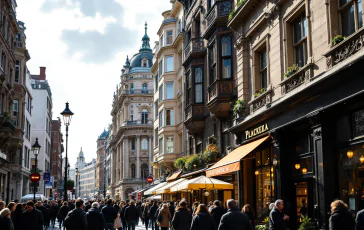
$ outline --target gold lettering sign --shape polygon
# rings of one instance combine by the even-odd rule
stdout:
[[[262,125],[256,128],[251,130],[247,130],[245,131],[246,139],[248,139],[263,133],[269,130],[268,124],[264,124],[266,125]]]

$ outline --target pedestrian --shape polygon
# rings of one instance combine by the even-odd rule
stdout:
[[[14,202],[10,202],[7,207],[10,211],[11,213],[15,211],[16,205],[16,203]]]
[[[228,201],[227,199],[227,206],[228,210],[227,213],[222,216],[218,228],[218,230],[251,230],[253,229],[251,224],[247,215],[243,213],[241,213],[237,206],[237,202],[233,199],[229,199]]]
[[[142,210],[143,210],[142,216],[142,220],[144,224],[145,224],[146,230],[148,230],[149,223],[150,219],[150,214],[151,204],[149,202],[145,202],[147,203],[144,203]]]
[[[45,211],[44,210],[43,217],[45,229],[49,229],[48,228],[50,225],[50,221],[51,219],[50,215],[51,209],[50,211],[50,206],[46,201],[43,206]]]
[[[213,204],[214,207],[210,210],[212,211],[210,212],[215,221],[216,225],[216,226],[220,226],[219,225],[221,218],[226,212],[225,208],[222,206],[220,201],[219,200],[215,200]]]
[[[289,216],[285,215],[283,212],[284,205],[284,201],[279,199],[277,200],[276,200],[274,208],[271,211],[269,215],[269,230],[286,230],[286,224],[285,222],[289,220]]]
[[[171,219],[171,214],[170,212],[167,204],[163,204],[162,207],[159,212],[158,217],[157,219],[161,228],[161,230],[168,230],[168,229],[170,226],[170,222],[172,218]]]
[[[69,212],[66,217],[63,224],[66,229],[67,230],[87,230],[88,226],[87,222],[87,218],[86,214],[83,210],[84,205],[84,201],[80,198],[76,200],[76,208]]]
[[[108,199],[110,200],[107,200],[107,205],[103,207],[101,211],[104,216],[106,224],[105,230],[113,230],[114,222],[117,217],[117,213],[114,207],[113,206],[112,201],[113,203],[112,199]]]
[[[170,203],[169,201],[169,206],[168,207],[171,215],[171,219],[172,219],[175,213],[175,208],[174,203],[172,200]],[[172,227],[173,227],[171,222],[170,224],[172,229]]]
[[[150,211],[150,215],[149,213],[150,219],[152,230],[156,229],[157,226],[158,228],[156,221],[157,218],[156,217],[158,209],[157,201],[153,201],[155,202],[152,201],[153,205],[151,206]]]
[[[356,223],[356,230],[364,230],[364,209],[361,210],[357,213],[355,221]]]
[[[0,211],[5,208],[6,205],[5,202],[0,200]]]
[[[99,207],[99,203],[95,202],[93,203],[92,203],[91,207],[87,213],[86,215],[87,215],[88,230],[103,230],[105,226],[105,220],[104,215],[100,212]]]
[[[26,204],[26,212],[25,210],[22,214],[22,224],[21,229],[24,230],[43,230],[43,216],[41,212],[34,207],[34,205],[33,201],[28,201]]]
[[[346,229],[350,230],[355,228],[355,224],[353,218],[352,219],[352,214],[349,210],[347,204],[345,203],[341,200],[337,200],[333,202],[332,202],[330,206],[331,206],[331,215],[329,219],[329,229],[332,230],[341,230]]]
[[[135,205],[135,201],[131,201],[130,204],[125,210],[124,216],[127,223],[128,229],[129,230],[135,230],[135,228],[137,224],[139,217],[139,213],[137,207]]]
[[[123,230],[127,230],[128,228],[128,227],[125,217],[125,213],[126,207],[127,209],[130,205],[129,204],[129,200],[125,200],[127,201],[121,201],[125,204],[124,205],[121,210],[120,213],[121,218],[122,220]]]
[[[141,211],[141,202],[139,201],[137,202],[136,203],[136,207],[138,211],[139,215],[136,226],[138,225],[139,219],[139,217],[140,219],[142,214]]]
[[[50,211],[50,215],[51,225],[53,229],[55,226],[55,224],[56,218],[58,214],[58,210],[55,202],[53,200],[50,207],[49,206]]]
[[[254,230],[255,222],[253,211],[250,205],[248,204],[247,204],[243,206],[242,211],[242,212],[248,216],[251,226],[252,224],[252,226]]]
[[[217,229],[216,224],[212,216],[208,213],[208,209],[206,205],[204,204],[199,204],[194,213],[196,213],[195,214],[192,221],[191,228],[189,229],[194,230],[215,230]]]
[[[62,229],[62,224],[68,213],[70,211],[68,206],[68,202],[64,201],[66,202],[63,202],[63,206],[60,207],[62,208],[60,208],[58,213],[59,227],[60,230]]]
[[[125,201],[121,201],[119,206],[120,206],[119,212],[118,212],[120,220],[121,220],[122,226],[123,227],[119,228],[124,230],[124,225],[123,223],[125,222],[124,214],[123,212],[123,208],[125,204]],[[125,229],[126,230],[126,227]]]
[[[88,200],[85,204],[84,211],[87,213],[91,207],[91,204]]]
[[[199,201],[198,203],[197,201],[193,203],[192,210],[193,216],[194,216],[197,209],[199,205]]]
[[[147,204],[147,202],[143,202],[141,205],[140,210],[140,214],[141,216],[140,217],[142,221],[143,226],[145,222],[144,218],[145,219],[143,216],[145,208]]]
[[[11,213],[11,218],[13,222],[14,228],[14,230],[21,230],[22,222],[23,205],[24,204],[17,204],[14,212]]]
[[[187,207],[187,203],[185,201],[181,201],[175,211],[172,221],[172,225],[174,229],[175,230],[189,230],[192,222],[192,216],[190,212]]]
[[[119,213],[120,209],[120,207],[118,203],[116,202],[115,201],[113,206],[117,213]]]
[[[68,206],[70,211],[74,210],[75,209],[75,205],[73,200],[70,200],[70,202],[68,202]]]
[[[11,212],[9,208],[5,208],[0,211],[0,229],[3,230],[13,230],[14,228],[13,223],[11,219]]]

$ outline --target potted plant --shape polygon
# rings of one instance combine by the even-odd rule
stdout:
[[[335,46],[340,43],[346,39],[346,37],[342,35],[337,35],[333,38],[332,42],[333,46]]]
[[[299,227],[299,230],[314,230],[315,228],[314,224],[311,219],[312,218],[310,218],[306,215],[307,216],[302,215],[304,216],[301,216],[301,219],[302,221]]]
[[[4,122],[5,121],[9,121],[10,119],[10,114],[9,113],[5,111],[5,112],[2,113],[0,117],[0,121]]]
[[[245,109],[246,108],[245,101],[239,99],[239,100],[236,101],[233,107],[233,115],[235,116],[242,113]]]
[[[256,90],[256,94],[255,92],[254,96],[256,98],[258,97],[267,91],[267,89],[265,88],[263,88],[259,90]]]
[[[215,161],[218,154],[219,153],[216,144],[210,144],[208,145],[207,145],[206,149],[202,155],[202,159],[207,163],[209,163]]]
[[[300,67],[296,64],[291,65],[293,66],[287,68],[287,71],[284,75],[285,78],[288,78],[289,77],[298,71]]]
[[[184,157],[177,158],[175,162],[174,161],[174,166],[179,169],[182,170],[184,168],[185,164],[186,161],[188,157],[186,156],[182,156]]]
[[[199,154],[195,154],[193,155],[192,155],[186,159],[185,166],[186,170],[191,171],[192,171],[194,167],[200,166],[200,156]]]

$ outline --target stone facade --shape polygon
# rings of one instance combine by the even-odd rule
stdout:
[[[62,125],[60,118],[56,119],[58,120],[52,120],[52,148],[51,146],[52,152],[51,161],[52,165],[51,176],[55,177],[54,178],[53,185],[53,192],[58,195],[61,192],[56,190],[61,189],[63,189],[61,187],[63,179],[62,170],[62,153],[64,152],[63,139],[63,135],[61,131],[61,123]]]
[[[96,155],[97,153],[96,164],[96,189],[99,193],[99,197],[102,194],[104,194],[104,185],[105,181],[104,177],[105,165],[105,158],[106,142],[108,135],[108,133],[105,129],[102,134],[98,137],[97,142],[97,148]]]

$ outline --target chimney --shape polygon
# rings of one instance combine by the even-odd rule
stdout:
[[[46,67],[40,67],[40,80],[46,80]]]

